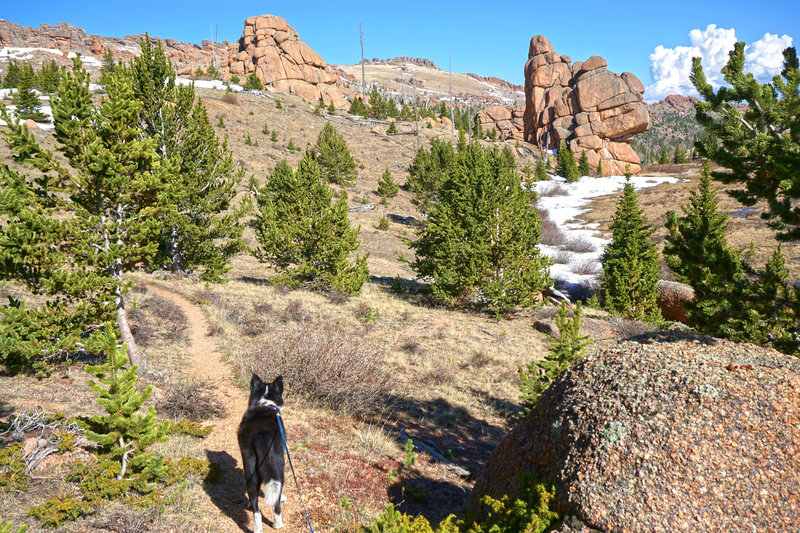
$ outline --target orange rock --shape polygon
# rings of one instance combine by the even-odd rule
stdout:
[[[553,49],[552,45],[548,39],[543,36],[544,35],[539,34],[532,37],[529,48],[529,52],[528,56],[529,58],[534,56],[552,51]]]

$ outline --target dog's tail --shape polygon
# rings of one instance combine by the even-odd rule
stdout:
[[[282,485],[280,481],[274,480],[270,480],[265,484],[264,491],[264,497],[266,502],[268,506],[273,506],[277,503],[281,493]]]

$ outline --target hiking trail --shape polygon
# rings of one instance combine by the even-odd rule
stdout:
[[[224,410],[224,417],[212,419],[213,431],[202,441],[208,460],[220,464],[223,472],[218,482],[205,488],[204,494],[207,499],[201,505],[204,511],[202,523],[206,531],[230,533],[253,532],[252,514],[246,494],[240,454],[237,438],[237,429],[248,403],[248,393],[234,384],[235,374],[231,364],[225,361],[217,348],[214,338],[208,335],[209,323],[203,311],[186,297],[160,284],[150,282],[145,285],[149,291],[174,303],[185,316],[187,324],[187,351],[189,355],[188,377],[193,381],[207,381]],[[279,531],[290,533],[308,531],[287,464],[284,489],[287,499],[282,505],[284,527]],[[260,508],[264,517],[264,532],[271,531],[272,510],[261,499]]]

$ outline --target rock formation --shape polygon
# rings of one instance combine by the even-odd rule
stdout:
[[[475,120],[476,124],[480,124],[483,131],[488,131],[493,128],[499,132],[501,139],[505,139],[524,140],[523,131],[523,109],[518,109],[510,110],[501,106],[492,106],[479,111],[476,115]]]
[[[338,106],[344,105],[344,99],[336,84],[339,80],[322,58],[300,39],[296,30],[289,25],[283,18],[272,15],[250,16],[245,22],[243,36],[239,39],[238,50],[231,53],[228,66],[230,73],[245,77],[254,71],[266,88],[272,86],[275,90],[292,93],[314,101],[322,98],[327,105],[331,102]]]
[[[595,55],[583,62],[572,63],[570,58],[555,52],[550,42],[543,35],[536,35],[531,39],[527,63],[524,70],[526,103],[523,119],[525,140],[540,146],[557,149],[563,139],[576,154],[586,151],[590,165],[595,169],[600,160],[605,174],[621,174],[628,163],[633,174],[641,170],[639,158],[630,145],[634,135],[646,131],[651,124],[643,99],[644,85],[631,73],[615,74],[607,70],[607,60]]]
[[[532,471],[555,485],[557,506],[570,517],[558,531],[575,531],[587,526],[602,531],[791,531],[800,523],[800,359],[765,348],[675,331],[649,333],[590,353],[559,377],[534,408],[495,449],[471,494],[468,508],[476,509],[483,495],[515,494],[525,472]]]

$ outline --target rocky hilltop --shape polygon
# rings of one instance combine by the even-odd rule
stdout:
[[[99,67],[99,60],[104,54],[106,49],[110,49],[117,60],[128,61],[139,53],[139,45],[146,38],[144,34],[128,35],[124,37],[105,37],[88,33],[83,29],[60,21],[55,27],[47,24],[42,24],[37,28],[26,27],[12,22],[0,19],[0,47],[32,48],[40,50],[22,50],[17,54],[9,54],[12,59],[15,57],[38,66],[43,62],[55,59],[58,63],[66,65],[71,63],[70,53],[80,53],[88,59],[85,66],[95,69]],[[206,68],[216,60],[218,66],[227,64],[229,51],[234,45],[227,41],[220,43],[205,40],[199,45],[151,36],[152,40],[161,41],[167,55],[180,74],[185,74],[199,67]]]
[[[641,171],[640,158],[629,145],[635,134],[646,131],[650,126],[650,119],[642,97],[644,88],[640,80],[631,73],[626,72],[619,75],[608,71],[606,59],[596,55],[582,62],[573,63],[569,57],[556,53],[548,40],[542,34],[531,38],[527,62],[524,69],[526,103],[523,120],[525,140],[541,146],[557,148],[563,140],[575,154],[586,151],[590,165],[595,168],[601,160],[604,173],[621,174],[628,164],[633,174]]]
[[[327,104],[332,102],[338,106],[344,105],[344,99],[336,85],[339,79],[322,58],[300,39],[298,33],[283,18],[273,15],[250,16],[245,22],[243,36],[239,39],[236,51],[231,53],[228,68],[231,74],[246,75],[255,72],[265,86],[295,94],[315,101],[321,98]]]
[[[658,332],[625,341],[588,355],[568,370],[546,391],[533,411],[498,445],[471,493],[469,506],[476,506],[483,495],[515,494],[523,472],[532,471],[555,484],[559,510],[571,516],[559,531],[585,531],[586,526],[601,531],[796,531],[800,516],[800,360],[765,348],[679,332]]]

